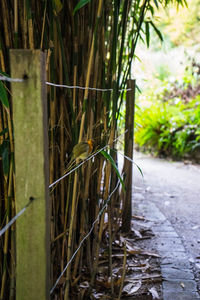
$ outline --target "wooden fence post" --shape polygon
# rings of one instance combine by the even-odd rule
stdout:
[[[14,131],[15,153],[16,187],[16,211],[18,212],[29,202],[30,196],[35,199],[29,206],[21,217],[16,221],[16,300],[46,300],[50,298],[50,218],[49,185],[48,139],[47,122],[47,110],[46,87],[45,55],[39,50],[10,50],[11,78],[24,78],[24,82],[12,82],[12,89],[13,113]]]
[[[134,124],[135,102],[135,80],[128,80],[127,83],[127,88],[129,88],[132,90],[128,91],[127,90],[126,105],[125,128],[127,131],[125,134],[125,155],[132,159],[133,159],[133,155],[134,133]],[[132,170],[133,170],[132,166],[132,162],[131,162],[126,159],[124,159],[124,178],[126,190],[123,201],[122,227],[122,231],[124,232],[128,232],[131,228],[132,206]]]

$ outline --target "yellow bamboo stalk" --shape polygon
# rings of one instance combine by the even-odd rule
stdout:
[[[5,70],[5,65],[4,61],[3,52],[1,48],[0,50],[0,58],[1,70]]]
[[[14,32],[17,33],[18,31],[18,0],[14,0]]]
[[[74,73],[73,80],[73,85],[76,86],[77,84],[77,65],[78,64],[74,65],[74,70],[73,75]],[[76,89],[73,89],[73,110],[75,114],[76,108]],[[78,55],[78,46],[77,37],[75,37],[74,40],[74,49],[75,55],[79,56]]]
[[[91,278],[91,287],[93,287],[95,282],[95,279],[97,272],[99,260],[99,255],[100,243],[102,239],[103,227],[104,223],[105,211],[105,209],[103,213],[102,212],[99,228],[98,239],[96,243],[96,252],[94,258],[93,268],[93,272]]]
[[[2,18],[4,26],[4,30],[5,42],[6,48],[7,48],[11,47],[10,40],[10,34],[11,34],[9,30],[10,27],[8,22],[9,18],[8,13],[7,1],[3,0],[2,1],[2,8],[3,14]]]
[[[73,230],[74,224],[76,203],[77,197],[77,193],[78,175],[76,171],[75,175],[73,189],[72,205],[71,214],[70,224],[69,229],[68,242],[67,261],[71,258]],[[93,59],[94,53],[94,45],[95,35],[93,34],[92,44],[91,46],[89,59],[87,71],[86,80],[86,86],[88,86],[89,85],[91,72]],[[66,285],[64,297],[64,300],[68,300],[69,298],[69,282],[71,270],[70,266],[69,266],[66,273]],[[82,140],[83,136],[85,117],[85,111],[82,116],[81,121],[79,136],[79,142]],[[100,18],[102,8],[103,0],[100,0],[98,5],[97,18]],[[84,100],[85,102],[88,98],[88,90],[85,90],[84,96]]]
[[[5,286],[6,282],[7,274],[7,266],[6,268],[7,262],[6,263],[8,250],[9,234],[9,230],[7,230],[4,235],[4,244],[3,249],[4,259],[3,272],[1,284],[0,299],[3,299],[4,297]],[[5,210],[7,213],[9,208],[8,205],[8,192],[7,177],[4,181],[4,196],[5,206]],[[9,221],[9,217],[7,214],[6,221],[6,225]]]
[[[23,35],[24,47],[25,49],[28,48],[28,37],[27,22],[27,17],[26,4],[26,0],[24,0],[23,9]]]
[[[94,53],[94,47],[95,37],[95,33],[93,33],[92,43],[90,51],[88,66],[87,71],[85,87],[89,86],[91,73],[93,61]],[[85,111],[82,116],[80,129],[79,138],[79,143],[82,140],[84,128],[85,116]],[[98,4],[97,17],[98,18],[100,18],[102,9],[103,1],[104,0],[99,0]],[[87,88],[84,93],[84,101],[87,101],[88,97],[88,93],[89,91]]]
[[[83,205],[81,217],[80,233],[79,242],[78,244],[80,244],[81,240],[84,238],[85,234],[84,228],[86,227],[85,224],[85,201],[83,198],[82,205]],[[80,249],[76,256],[75,262],[73,268],[72,279],[75,280],[77,272],[79,262],[81,255],[82,249]]]
[[[126,268],[127,254],[126,243],[125,241],[124,248],[124,255],[123,264],[123,268],[122,268],[123,270],[121,279],[121,283],[119,292],[118,299],[116,300],[120,300],[121,298],[122,291],[124,283],[126,272]]]
[[[34,49],[34,40],[33,29],[33,25],[32,18],[31,18],[29,19],[28,20],[28,27],[29,41],[29,45],[30,49]]]
[[[67,254],[67,261],[69,261],[71,257],[72,249],[73,227],[75,215],[75,212],[77,196],[77,188],[78,178],[78,174],[76,171],[74,179],[73,194],[71,211],[71,215],[69,229],[68,241]],[[64,300],[68,300],[69,298],[69,289],[71,269],[71,265],[69,265],[67,270],[66,273],[66,286],[64,296]]]
[[[42,30],[41,37],[40,48],[42,51],[43,45],[44,31],[46,18],[46,14],[47,4],[47,0],[45,2],[45,6],[43,18]]]

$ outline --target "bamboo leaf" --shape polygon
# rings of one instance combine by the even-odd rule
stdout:
[[[6,91],[4,86],[2,82],[0,80],[0,100],[5,107],[8,108],[9,108],[9,104]]]
[[[111,158],[110,153],[109,155],[106,151],[102,150],[100,153],[108,160],[109,160],[109,161],[113,167],[121,183],[123,189],[125,192],[125,187],[124,182],[120,174],[116,164],[112,157]]]
[[[138,169],[142,177],[144,177],[142,170],[139,166],[139,165],[134,162],[133,162]]]
[[[145,34],[147,47],[149,48],[150,36],[149,26],[149,22],[145,22]]]
[[[159,8],[157,0],[154,0],[154,3],[158,9],[158,6]]]
[[[92,0],[80,0],[74,9],[73,14],[74,16],[76,12],[91,1]]]
[[[163,38],[161,32],[159,30],[152,21],[148,22],[150,23],[157,35],[162,42],[163,40]]]

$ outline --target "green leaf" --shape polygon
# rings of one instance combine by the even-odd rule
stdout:
[[[156,33],[162,42],[163,42],[163,38],[161,32],[159,30],[151,20],[150,22],[149,22],[154,29]]]
[[[6,91],[4,86],[2,82],[0,80],[0,99],[3,105],[7,108],[9,108],[9,104]]]
[[[124,182],[120,174],[115,162],[111,156],[106,151],[102,150],[100,153],[107,159],[109,160],[115,171],[121,183],[123,189],[125,192],[125,187]]]
[[[134,165],[135,164],[139,171],[142,177],[144,177],[142,170],[139,166],[140,165],[137,165],[133,160]]]
[[[80,0],[74,9],[73,14],[74,16],[76,12],[81,8],[90,2],[92,0]]]
[[[149,48],[150,36],[149,26],[149,22],[145,22],[145,34],[147,47]]]

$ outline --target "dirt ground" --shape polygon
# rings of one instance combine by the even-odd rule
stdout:
[[[193,265],[196,278],[199,284],[200,272],[200,165],[197,165],[186,162],[173,162],[168,160],[156,158],[136,152],[134,154],[134,160],[142,170],[144,176],[143,179],[137,167],[134,167],[134,189],[136,192],[138,187],[138,196],[140,188],[144,188],[148,193],[150,201],[151,200],[158,206],[160,210],[172,224],[175,230],[181,238],[189,256],[189,260]]]

